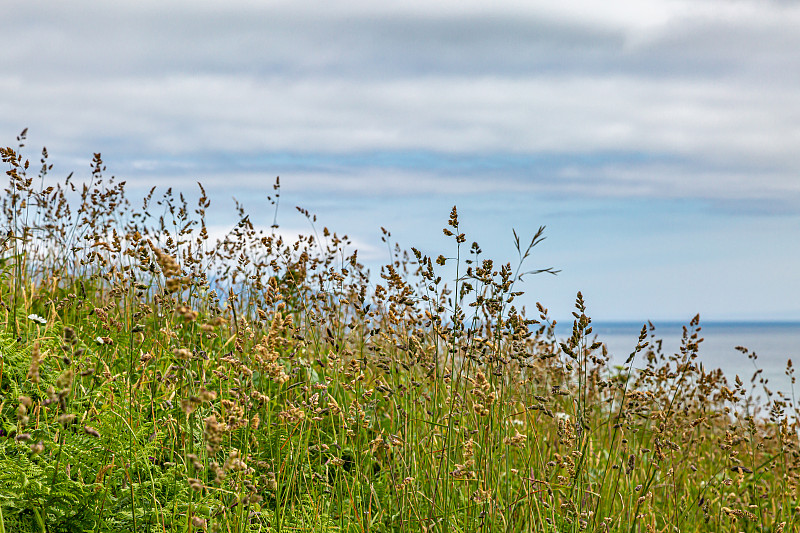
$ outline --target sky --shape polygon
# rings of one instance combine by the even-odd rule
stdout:
[[[688,320],[698,312],[704,320],[800,320],[800,9],[800,3],[787,0],[449,1],[171,1],[59,2],[19,2],[0,20],[0,144],[14,146],[17,133],[28,127],[27,155],[37,161],[40,146],[47,146],[55,175],[88,179],[92,153],[101,152],[109,173],[127,181],[134,198],[156,185],[195,194],[200,180],[212,199],[212,222],[219,233],[234,222],[233,197],[243,203],[255,223],[268,228],[274,217],[267,199],[276,176],[281,176],[280,227],[289,234],[310,232],[308,222],[293,209],[296,204],[317,215],[319,225],[349,235],[373,273],[390,258],[380,235],[383,226],[404,249],[415,246],[427,254],[454,256],[453,244],[440,232],[455,204],[468,242],[477,241],[487,257],[517,265],[512,229],[525,241],[543,224],[548,238],[533,250],[527,269],[552,267],[562,272],[525,278],[523,304],[543,303],[555,318],[569,318],[577,290],[582,292],[594,321]]]

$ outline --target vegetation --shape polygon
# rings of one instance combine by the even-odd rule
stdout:
[[[1,149],[9,180],[3,203],[4,224],[0,260],[0,532],[212,531],[225,532],[314,531],[363,532],[503,531],[598,532],[798,531],[798,415],[783,397],[771,393],[759,404],[752,399],[759,381],[729,383],[720,371],[707,371],[695,362],[701,342],[699,318],[686,325],[679,353],[663,353],[651,325],[644,327],[630,355],[609,354],[595,337],[582,295],[576,297],[572,336],[559,343],[546,308],[538,304],[534,319],[516,306],[524,264],[544,235],[541,227],[526,247],[515,235],[519,265],[494,263],[461,233],[455,207],[444,230],[449,256],[430,257],[394,246],[383,230],[393,258],[374,279],[345,247],[348,239],[324,229],[319,239],[310,213],[311,235],[287,243],[273,230],[259,231],[240,208],[238,225],[217,243],[210,240],[204,218],[210,203],[203,189],[197,206],[189,206],[182,195],[151,190],[140,207],[130,205],[123,183],[107,177],[98,153],[85,186],[68,178],[51,186],[45,149],[37,177],[21,154],[24,132],[15,148]],[[277,208],[278,182],[270,200]]]

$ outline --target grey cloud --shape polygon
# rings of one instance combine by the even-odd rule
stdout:
[[[792,170],[716,165],[701,161],[683,160],[656,154],[596,153],[582,154],[543,155],[527,158],[494,156],[485,158],[464,155],[463,166],[444,154],[425,154],[425,165],[418,168],[404,168],[393,163],[391,154],[364,154],[361,162],[355,162],[352,157],[341,160],[323,158],[319,165],[296,165],[291,162],[239,160],[236,165],[207,164],[200,160],[193,168],[175,163],[172,169],[144,168],[135,161],[116,161],[115,169],[144,189],[167,182],[184,189],[193,189],[198,179],[211,191],[227,191],[234,182],[237,190],[248,191],[248,196],[260,197],[271,193],[275,175],[280,173],[284,192],[318,203],[334,197],[346,210],[377,198],[381,200],[405,198],[416,202],[424,198],[445,197],[467,201],[471,198],[547,198],[559,203],[577,199],[642,199],[653,198],[702,202],[713,211],[730,214],[765,215],[800,214],[800,183]],[[307,160],[321,159],[317,154],[308,154]],[[394,154],[394,158],[402,158],[404,154]]]
[[[604,50],[607,54],[622,45],[622,35],[589,27],[533,17],[523,18],[500,15],[395,16],[353,15],[346,17],[324,17],[309,13],[234,10],[218,13],[188,10],[178,13],[160,10],[127,12],[124,8],[104,6],[82,12],[58,4],[43,17],[30,17],[13,32],[15,45],[7,58],[17,70],[28,69],[32,60],[41,66],[29,74],[44,77],[55,74],[78,78],[82,76],[155,75],[198,72],[247,74],[260,76],[287,75],[371,76],[437,74],[522,74],[543,70],[561,69],[565,65],[588,67]]]
[[[758,176],[772,199],[784,194],[796,206],[793,186],[800,164],[800,108],[796,86],[800,56],[799,11],[795,6],[740,2],[648,2],[667,13],[641,23],[621,11],[596,22],[593,14],[550,10],[542,2],[525,8],[502,3],[488,11],[484,2],[414,3],[408,8],[358,1],[314,9],[303,3],[234,4],[138,2],[21,4],[4,34],[8,40],[0,82],[0,127],[9,141],[26,125],[57,155],[72,158],[100,150],[113,157],[132,156],[148,160],[153,172],[161,163],[176,177],[185,171],[172,166],[193,161],[238,161],[260,153],[335,154],[431,152],[441,159],[475,152],[501,159],[504,154],[532,156],[638,153],[682,162],[663,166],[655,160],[648,169],[625,160],[575,162],[558,167],[478,169],[507,189],[533,184],[570,194],[581,187],[601,195],[682,194],[740,198],[759,193],[744,177]],[[361,188],[365,164],[346,161],[325,169],[294,169],[309,174],[338,173],[339,187]],[[422,166],[390,171],[426,175],[430,194],[451,188],[452,173]],[[384,179],[384,191],[402,190],[405,181]],[[684,14],[670,14],[676,4]]]
[[[229,9],[158,6],[138,9],[134,3],[82,4],[77,3],[50,5],[46,11],[22,7],[21,22],[8,29],[10,48],[4,59],[11,70],[45,78],[55,73],[66,77],[157,76],[196,73],[223,75],[237,74],[257,77],[292,76],[379,78],[430,75],[523,77],[545,73],[611,73],[649,77],[759,74],[796,63],[800,40],[795,28],[800,17],[795,9],[764,5],[752,17],[716,17],[706,14],[674,18],[644,34],[624,27],[591,22],[591,17],[555,16],[542,10],[481,12],[453,9],[442,12],[353,10],[320,12],[283,5],[257,7],[234,3]]]

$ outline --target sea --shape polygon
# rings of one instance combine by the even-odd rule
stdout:
[[[764,369],[758,378],[765,378],[767,388],[774,392],[780,391],[785,397],[792,398],[792,385],[790,377],[786,374],[787,360],[792,360],[795,365],[800,365],[800,322],[701,322],[699,336],[705,340],[699,345],[698,360],[707,369],[721,369],[731,381],[738,375],[747,384],[757,369]],[[635,348],[643,323],[623,322],[592,322],[592,336],[596,335],[598,341],[605,343],[611,358],[611,364],[622,364]],[[649,333],[655,335],[654,339],[661,339],[664,355],[679,352],[684,322],[654,322],[655,329]],[[559,339],[571,336],[571,322],[557,322],[556,334]],[[753,361],[735,348],[741,345],[758,356]],[[800,400],[800,382],[794,386],[797,399]],[[763,389],[759,383],[757,391],[764,397]],[[800,368],[794,373],[800,378]]]

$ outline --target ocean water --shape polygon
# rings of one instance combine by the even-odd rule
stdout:
[[[767,380],[767,385],[773,392],[778,391],[791,395],[791,382],[785,373],[787,360],[791,359],[795,365],[800,365],[800,322],[701,322],[700,336],[705,340],[700,344],[698,360],[708,369],[720,368],[731,380],[738,374],[747,384],[757,367],[763,369],[761,376]],[[599,341],[605,343],[613,363],[623,363],[635,347],[643,323],[593,323],[593,333]],[[655,339],[662,339],[663,352],[667,355],[679,351],[684,323],[666,322],[654,322],[655,330],[651,332]],[[571,335],[571,323],[559,322],[555,331],[559,338]],[[755,364],[744,354],[736,350],[736,346],[743,346],[758,355]],[[795,386],[797,397],[800,401],[800,381]],[[800,379],[800,369],[796,369],[796,375]]]

